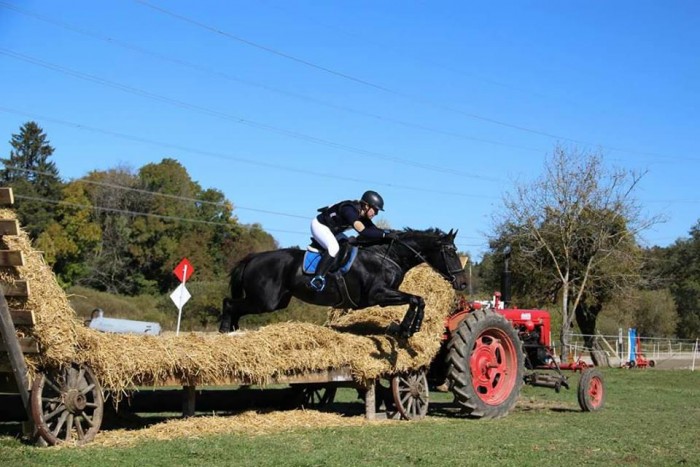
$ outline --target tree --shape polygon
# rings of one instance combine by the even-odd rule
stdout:
[[[138,191],[138,179],[131,169],[124,167],[119,167],[105,171],[93,171],[83,178],[86,193],[93,208],[94,221],[98,224],[102,233],[99,243],[87,260],[87,273],[78,281],[82,285],[112,293],[131,295],[140,294],[143,283],[148,283],[143,273],[138,269],[129,250],[132,234],[133,212],[141,195]]]
[[[636,239],[638,232],[653,224],[658,219],[644,219],[632,194],[642,176],[626,170],[608,170],[603,167],[601,154],[556,146],[545,164],[545,173],[532,183],[516,185],[515,191],[504,195],[504,210],[496,220],[494,232],[490,242],[492,253],[502,256],[501,250],[507,245],[512,247],[511,269],[521,278],[516,284],[519,292],[533,300],[545,297],[560,304],[562,325],[559,334],[563,357],[569,350],[569,332],[577,313],[588,314],[593,323],[602,303],[614,289],[621,289],[639,278],[640,257]]]
[[[36,239],[53,220],[54,205],[60,201],[62,183],[59,177],[59,173],[54,162],[49,160],[54,151],[42,129],[36,122],[30,121],[23,125],[18,134],[13,134],[10,143],[12,147],[9,158],[0,158],[5,167],[0,173],[0,181],[3,185],[12,187],[17,200],[15,208],[20,222],[32,238]]]
[[[67,287],[73,285],[88,274],[88,261],[95,255],[102,236],[102,231],[95,218],[92,204],[85,191],[85,184],[80,181],[69,182],[64,186],[62,195],[63,201],[56,206],[54,214],[55,220],[51,222],[36,240],[36,247],[44,253],[44,258],[52,267],[61,285]]]
[[[654,281],[651,285],[655,286],[668,287],[674,299],[679,319],[677,329],[678,337],[695,338],[700,334],[700,220],[689,230],[690,237],[686,239],[680,239],[668,248],[654,248],[648,254],[653,260],[649,267],[649,276],[663,279]]]

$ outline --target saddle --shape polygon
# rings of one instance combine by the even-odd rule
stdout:
[[[357,255],[358,247],[347,242],[340,243],[340,251],[334,263],[329,272],[344,274],[349,270]],[[303,261],[303,270],[304,274],[311,275],[315,274],[316,268],[322,255],[322,247],[313,239],[305,253]]]

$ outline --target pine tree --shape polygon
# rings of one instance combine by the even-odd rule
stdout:
[[[0,162],[4,164],[4,169],[0,171],[0,184],[13,188],[16,200],[16,209],[20,222],[29,233],[32,238],[36,238],[53,219],[53,214],[55,203],[60,200],[62,184],[60,179],[58,170],[54,162],[49,160],[54,151],[43,130],[36,122],[30,121],[23,125],[18,134],[13,134],[10,143],[12,147],[9,158],[0,158]]]

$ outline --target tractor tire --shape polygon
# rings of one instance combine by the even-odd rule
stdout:
[[[447,361],[447,377],[456,402],[467,416],[474,418],[499,418],[509,413],[518,400],[524,381],[524,355],[521,342],[515,329],[502,315],[490,310],[476,310],[463,319],[449,341]]]
[[[605,393],[603,375],[598,369],[586,369],[581,374],[577,391],[579,405],[583,412],[589,412],[597,411],[603,408],[605,401]]]

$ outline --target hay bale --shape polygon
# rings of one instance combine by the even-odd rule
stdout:
[[[19,279],[28,280],[31,292],[27,298],[15,297],[6,297],[10,308],[34,310],[36,323],[29,333],[39,342],[40,353],[37,360],[32,356],[27,356],[27,361],[30,366],[43,365],[58,365],[74,358],[77,339],[76,329],[82,326],[70,304],[65,293],[58,283],[52,270],[44,261],[42,254],[34,249],[26,232],[21,229],[18,236],[3,236],[0,245],[3,249],[18,250],[24,252],[25,266],[0,268],[0,280],[11,283]],[[16,213],[8,209],[0,209],[0,218],[16,220]]]
[[[10,305],[34,310],[38,320],[33,332],[40,344],[41,351],[38,364],[54,366],[75,362],[88,364],[93,369],[103,388],[123,392],[145,384],[158,386],[174,378],[188,384],[211,385],[228,383],[234,380],[264,385],[273,378],[284,375],[300,375],[346,367],[351,369],[354,378],[361,383],[375,378],[429,365],[439,350],[445,318],[454,306],[455,294],[449,285],[432,269],[419,267],[409,271],[400,289],[424,297],[426,305],[422,331],[408,340],[385,334],[389,325],[402,319],[407,307],[374,307],[332,317],[325,326],[296,322],[274,324],[255,331],[225,335],[219,334],[189,334],[157,336],[108,334],[84,327],[78,320],[65,295],[39,253],[32,248],[26,233],[22,232],[18,237],[6,237],[7,247],[22,250],[27,258],[27,265],[17,269],[18,276],[30,281],[32,292],[27,302]],[[1,210],[0,218],[15,218],[13,211]],[[9,278],[15,273],[3,272]]]

